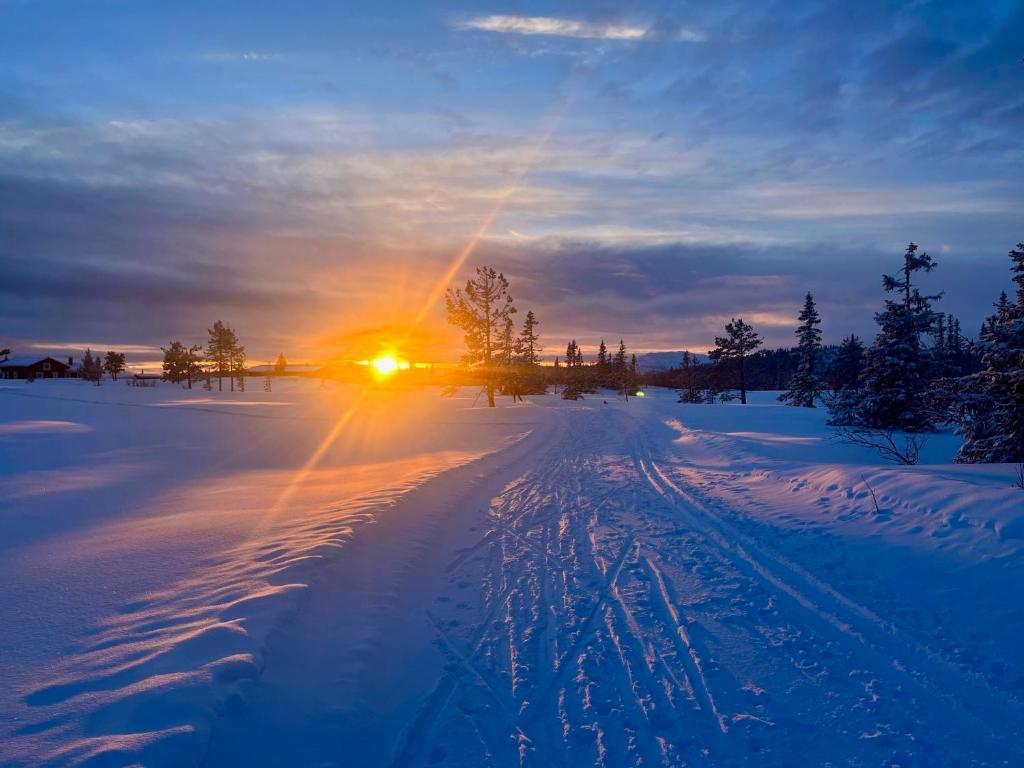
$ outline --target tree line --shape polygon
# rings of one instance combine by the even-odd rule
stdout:
[[[176,383],[185,383],[190,390],[195,382],[202,381],[205,388],[212,389],[212,380],[216,378],[218,391],[223,391],[224,379],[228,379],[230,391],[245,391],[245,368],[246,352],[234,329],[218,319],[207,332],[208,336],[205,346],[197,344],[187,345],[178,339],[161,348],[163,353],[162,374],[164,379]],[[273,370],[278,375],[285,373],[287,363],[284,354],[279,354]]]
[[[913,463],[921,446],[919,437],[951,423],[965,439],[955,459],[962,462],[1024,462],[1024,242],[1009,252],[1011,277],[1016,286],[1015,299],[1003,292],[974,340],[962,334],[959,319],[934,309],[942,294],[923,294],[917,280],[937,267],[936,261],[911,241],[895,273],[882,275],[883,307],[874,317],[879,330],[870,346],[852,333],[838,345],[822,345],[821,317],[812,294],[808,291],[796,320],[796,345],[790,349],[762,350],[763,338],[741,317],[729,321],[704,360],[685,351],[678,367],[642,376],[622,340],[616,353],[610,354],[602,339],[595,360],[588,362],[575,338],[567,344],[565,356],[544,369],[538,364],[538,321],[531,310],[518,337],[511,316],[517,312],[505,276],[491,267],[479,267],[464,288],[447,290],[448,321],[463,329],[469,373],[485,386],[490,407],[497,391],[518,396],[559,385],[564,399],[577,399],[600,388],[614,389],[625,396],[646,384],[674,387],[682,403],[713,403],[731,399],[735,390],[744,405],[749,389],[785,389],[778,399],[793,407],[827,406],[830,423],[851,441],[866,443],[901,461]]]
[[[466,352],[462,359],[470,380],[483,386],[489,407],[495,407],[495,393],[507,394],[520,401],[524,394],[544,393],[550,385],[560,386],[563,399],[579,399],[601,387],[614,388],[626,397],[638,386],[636,355],[627,356],[627,348],[620,339],[618,352],[610,354],[602,340],[594,363],[585,362],[582,349],[574,339],[567,343],[564,359],[556,356],[553,367],[540,366],[539,322],[531,309],[527,311],[522,327],[517,334],[512,316],[517,313],[506,276],[492,267],[480,266],[462,288],[449,288],[445,296],[448,322],[462,329]]]
[[[107,351],[103,357],[93,354],[91,348],[87,348],[80,363],[78,370],[78,377],[99,385],[104,373],[108,374],[113,381],[117,381],[119,375],[126,370],[126,354],[122,352]]]

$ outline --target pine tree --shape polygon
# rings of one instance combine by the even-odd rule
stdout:
[[[218,391],[223,391],[222,381],[224,377],[228,377],[231,385],[231,391],[234,391],[234,380],[241,363],[243,363],[245,355],[244,348],[239,345],[237,336],[234,330],[218,319],[208,331],[208,340],[206,350],[206,358],[211,364],[213,373],[218,379]]]
[[[186,372],[186,364],[185,360],[187,352],[183,344],[179,341],[172,341],[168,347],[161,348],[164,354],[162,367],[164,380],[174,383],[179,383],[185,378]]]
[[[107,351],[103,363],[103,370],[110,374],[112,380],[116,381],[119,374],[125,370],[126,366],[126,353],[122,353]]]
[[[516,349],[514,329],[514,324],[510,316],[505,318],[504,324],[502,328],[499,343],[499,362],[502,367],[509,368],[515,363]]]
[[[933,419],[925,407],[925,396],[931,381],[933,370],[931,354],[921,343],[921,336],[931,331],[934,321],[931,303],[941,296],[924,296],[913,284],[914,273],[932,271],[936,265],[928,253],[917,254],[918,246],[911,242],[905,252],[900,276],[883,275],[883,286],[886,293],[894,294],[896,298],[886,300],[884,311],[875,315],[880,329],[874,344],[865,354],[865,365],[861,380],[861,391],[852,414],[855,424],[864,427],[918,431],[932,429]]]
[[[446,293],[446,305],[449,323],[459,327],[463,330],[467,353],[463,359],[467,364],[483,367],[489,408],[494,407],[495,378],[493,368],[499,354],[498,342],[510,316],[516,312],[512,298],[508,291],[510,285],[504,275],[489,267],[476,268],[476,277],[467,281],[464,289],[449,289]]]
[[[1016,302],[1012,302],[1004,292],[995,306],[995,313],[989,317],[977,342],[983,367],[981,371],[962,377],[954,382],[952,416],[965,440],[955,459],[960,462],[1024,462],[1024,243],[1019,243],[1009,254],[1013,279],[1017,286]]]
[[[236,335],[233,329],[228,328],[226,339],[231,387],[231,392],[235,391],[236,386],[241,391],[245,392],[245,380],[244,382],[245,370],[244,365],[246,356],[245,347],[240,344]]]
[[[188,389],[192,389],[193,382],[201,377],[204,373],[202,365],[204,359],[202,353],[202,347],[199,345],[192,345],[185,350],[184,355],[184,375],[187,382]]]
[[[779,396],[779,400],[795,406],[813,408],[824,387],[818,369],[818,360],[821,350],[821,331],[819,327],[821,321],[812,294],[807,292],[802,312],[797,316],[801,324],[796,331],[798,342],[799,363],[796,372],[790,381],[788,391]]]
[[[716,348],[709,351],[709,357],[715,361],[734,360],[738,377],[741,403],[746,405],[746,360],[749,354],[762,344],[762,338],[747,324],[743,320],[735,318],[725,326],[726,337],[715,337]]]

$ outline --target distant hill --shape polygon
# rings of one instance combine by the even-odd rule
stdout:
[[[641,373],[657,372],[680,366],[683,351],[672,351],[641,353],[637,355],[638,368]],[[707,362],[708,358],[706,354],[690,352],[700,362]]]

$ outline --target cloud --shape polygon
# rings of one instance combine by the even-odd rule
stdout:
[[[251,50],[247,51],[213,51],[200,54],[199,58],[205,61],[214,62],[267,62],[281,60],[285,57],[281,53]]]
[[[471,18],[456,24],[457,28],[465,30],[475,30],[518,35],[565,37],[573,38],[628,41],[661,38],[659,28],[624,24],[606,24],[552,17],[501,15],[490,15]],[[700,42],[706,38],[699,30],[678,26],[665,38],[688,42]]]

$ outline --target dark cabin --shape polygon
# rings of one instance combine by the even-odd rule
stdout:
[[[69,376],[69,363],[58,360],[52,357],[16,356],[0,362],[0,379],[59,378],[65,378]]]

